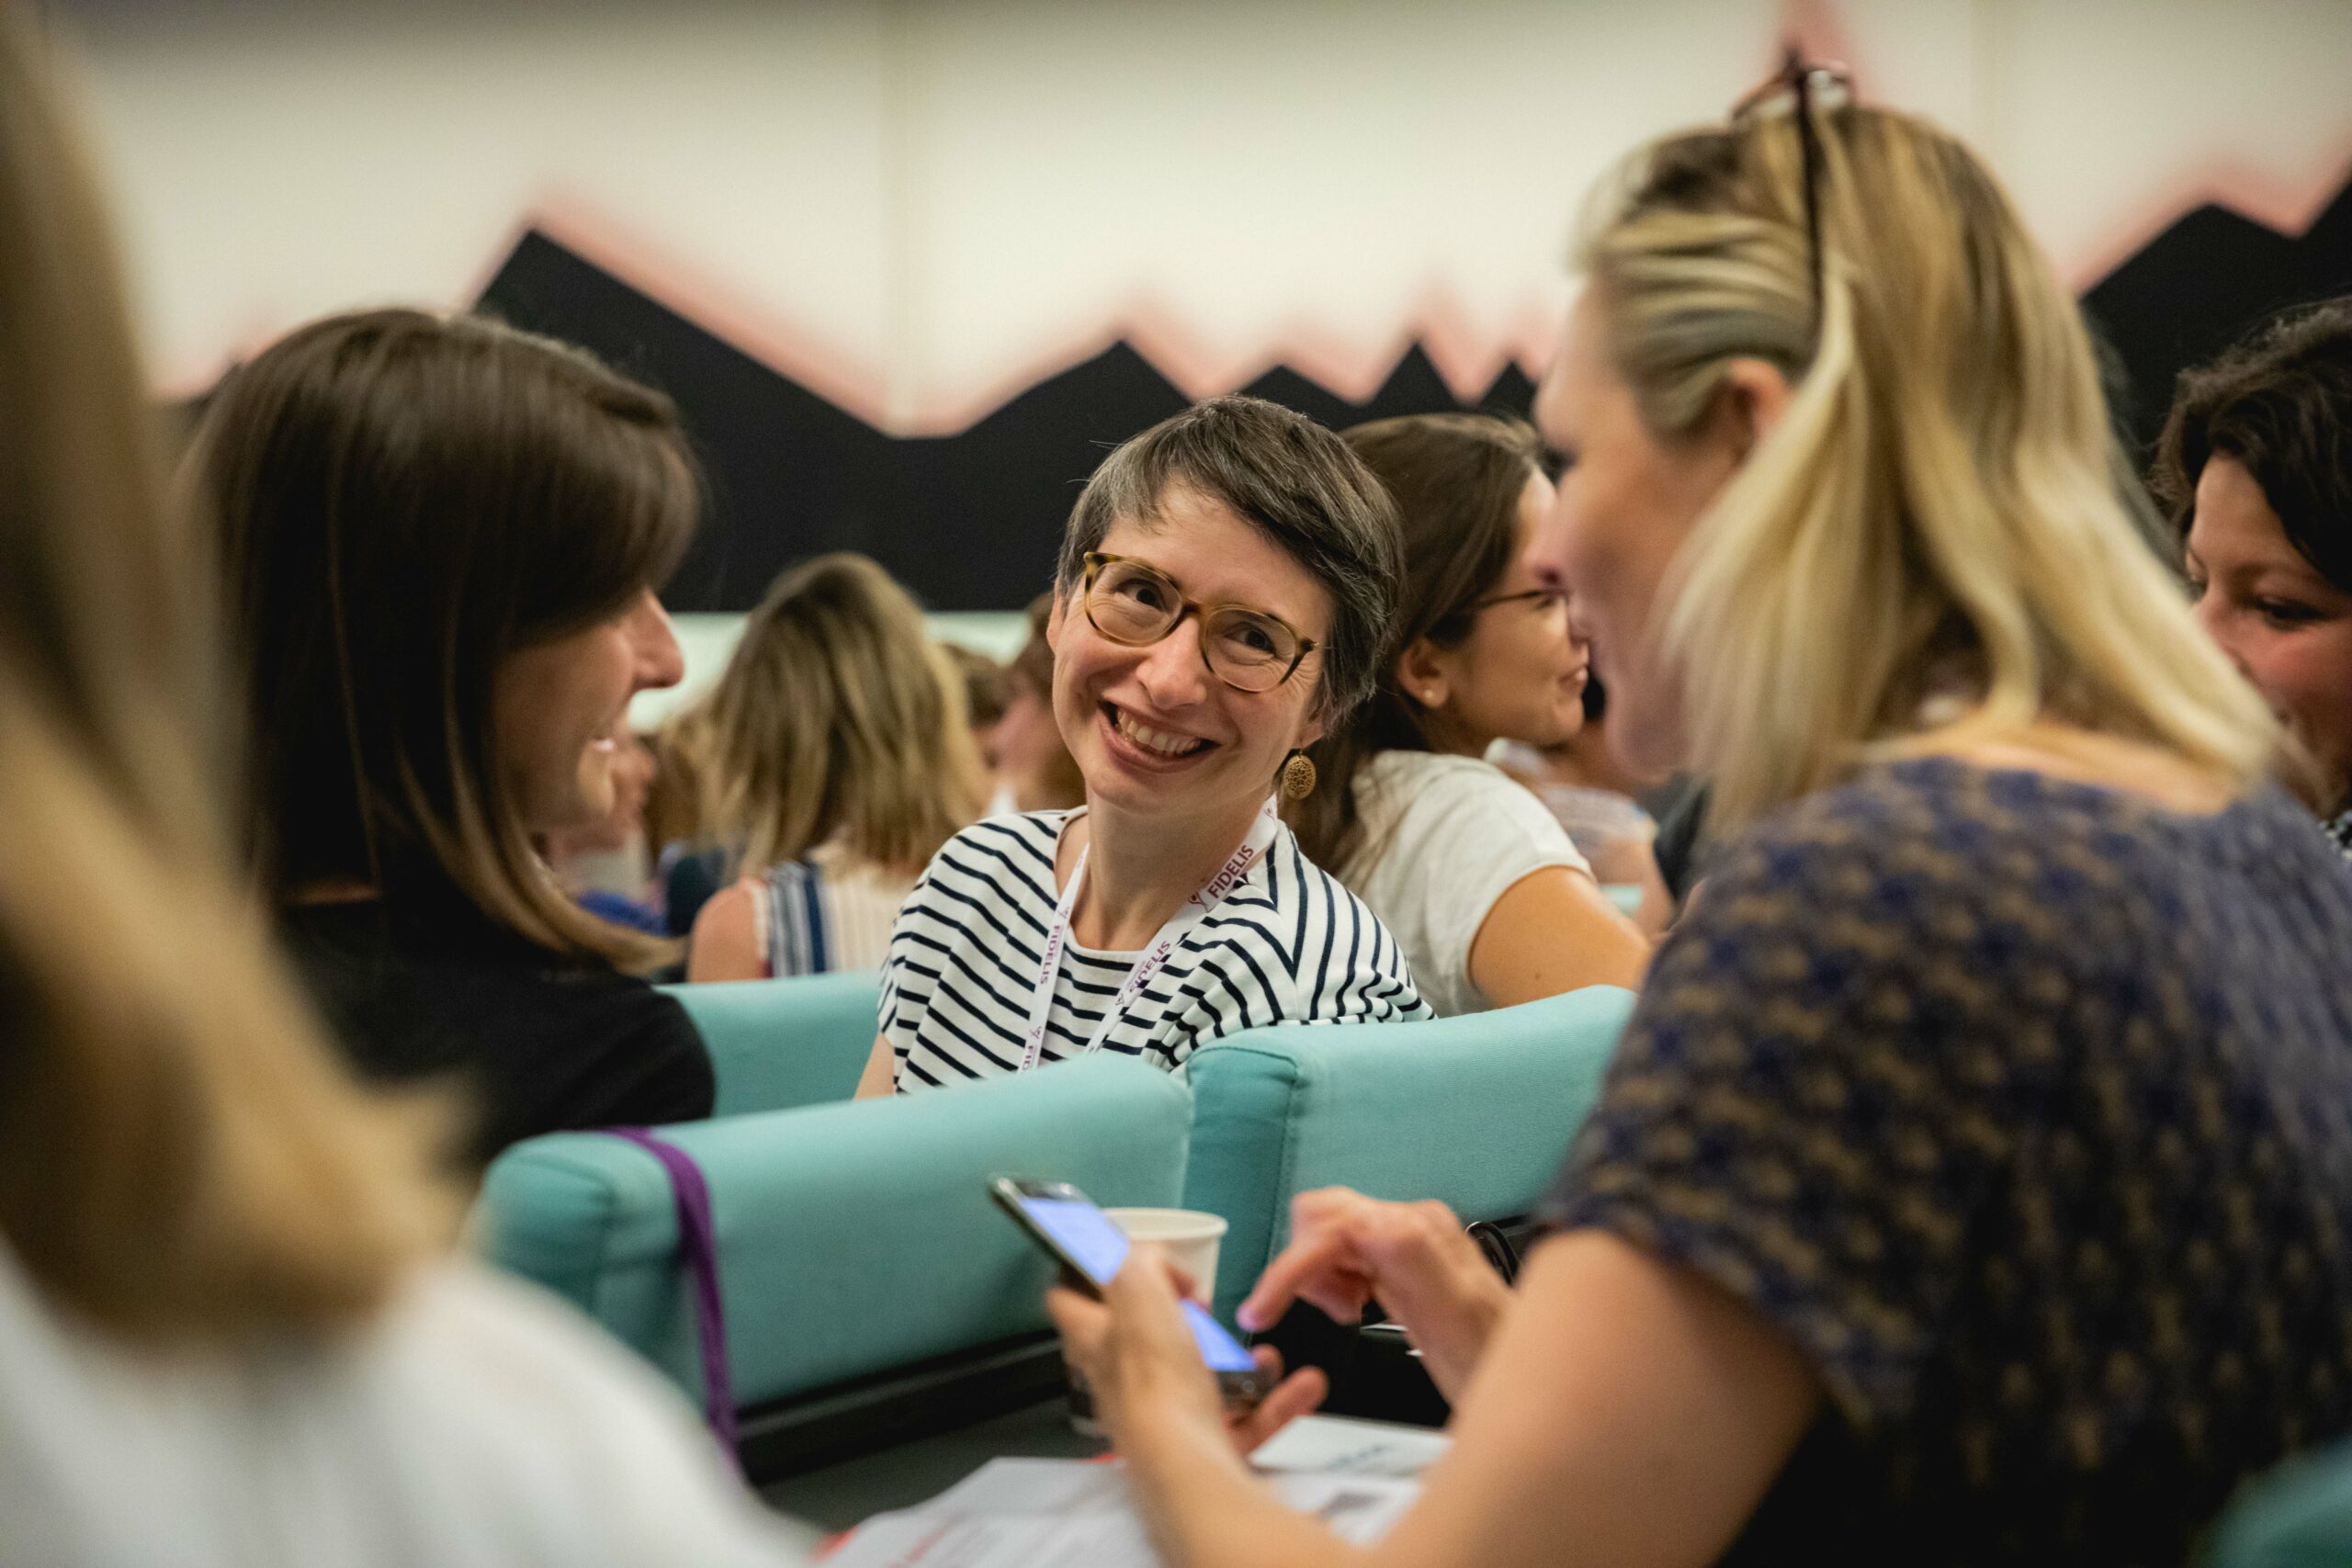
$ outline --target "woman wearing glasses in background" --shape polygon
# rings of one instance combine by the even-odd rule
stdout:
[[[1555,495],[1529,426],[1484,416],[1437,414],[1379,421],[1347,431],[1344,438],[1398,502],[1406,559],[1397,644],[1372,697],[1349,721],[1309,749],[1320,787],[1287,809],[1304,852],[1357,892],[1404,947],[1421,993],[1444,1016],[1508,1006],[1591,984],[1637,985],[1649,944],[1604,898],[1585,859],[1539,798],[1483,759],[1498,738],[1554,746],[1581,728],[1589,646],[1571,626],[1566,592],[1535,563]]]
[[[1514,1564],[1748,1562],[2177,1563],[2245,1476],[2352,1427],[2352,882],[2300,808],[2267,780],[2279,739],[2261,704],[2207,640],[2120,500],[2095,359],[2077,311],[1987,172],[1947,134],[1893,111],[1807,106],[1818,74],[1792,69],[1789,108],[1668,139],[1635,162],[1585,246],[1588,282],[1537,400],[1538,427],[1568,461],[1558,486],[1559,561],[1633,731],[1712,779],[1719,842],[1705,890],[1660,948],[1602,1092],[1544,1211],[1555,1227],[1508,1290],[1442,1211],[1311,1193],[1241,1318],[1268,1324],[1296,1296],[1349,1317],[1373,1296],[1407,1328],[1453,1407],[1452,1451],[1386,1539],[1360,1551],[1277,1505],[1236,1456],[1161,1266],[1125,1269],[1100,1303],[1057,1291],[1050,1304],[1170,1564]]]
[[[1394,505],[1339,437],[1300,415],[1250,398],[1203,402],[1113,452],[1080,496],[1062,543],[1052,621],[1054,716],[1087,787],[1083,807],[984,820],[948,840],[900,913],[883,975],[879,1032],[860,1095],[955,1085],[1103,1051],[1172,1069],[1217,1037],[1277,1021],[1375,1021],[1428,1016],[1396,942],[1351,894],[1306,858],[1277,814],[1277,791],[1296,800],[1316,787],[1305,750],[1369,695],[1385,652],[1401,558]]]

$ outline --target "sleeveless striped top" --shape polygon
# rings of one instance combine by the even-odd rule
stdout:
[[[745,879],[752,890],[752,914],[769,978],[879,968],[887,954],[890,934],[900,907],[914,886],[913,880],[850,856],[835,846],[823,844],[801,860],[778,863],[758,876]]]

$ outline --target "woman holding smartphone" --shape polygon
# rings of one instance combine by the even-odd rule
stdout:
[[[1566,462],[1556,500],[1561,574],[1577,596],[1630,732],[1711,778],[1720,848],[1704,893],[1661,948],[1601,1094],[1544,1211],[1555,1228],[1507,1291],[1443,1211],[1313,1194],[1241,1317],[1263,1325],[1298,1295],[1348,1318],[1372,1295],[1408,1327],[1453,1410],[1453,1448],[1391,1536],[1363,1551],[1278,1506],[1218,1439],[1217,1405],[1158,1271],[1125,1269],[1099,1304],[1062,1292],[1051,1305],[1168,1562],[1182,1565],[1705,1563],[1734,1551],[1758,1561],[2180,1562],[2242,1479],[2352,1421],[2352,887],[2300,807],[2267,780],[2279,744],[2267,712],[2208,641],[2121,501],[2095,358],[2075,307],[1977,159],[1949,136],[1899,112],[1827,104],[1835,75],[1796,63],[1724,125],[1671,137],[1637,158],[1583,246],[1587,281],[1537,399],[1537,423]]]

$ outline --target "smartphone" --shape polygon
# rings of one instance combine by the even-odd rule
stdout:
[[[990,1195],[1024,1231],[1062,1267],[1071,1284],[1096,1295],[1117,1272],[1129,1250],[1128,1239],[1108,1214],[1075,1187],[1060,1182],[999,1177],[990,1183]],[[1216,1375],[1227,1403],[1250,1405],[1270,1392],[1267,1379],[1245,1347],[1197,1303],[1187,1299],[1181,1304],[1204,1360]]]

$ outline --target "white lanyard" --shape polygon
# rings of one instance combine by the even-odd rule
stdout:
[[[1114,1024],[1164,967],[1186,935],[1226,897],[1272,844],[1278,824],[1277,801],[1269,795],[1245,840],[1211,879],[1189,897],[1161,929],[1138,959],[1103,1014],[1084,1048],[1087,1055],[1101,1050]],[[1041,1060],[1057,977],[1074,909],[1083,881],[1090,848],[1081,851],[1058,901],[1046,941],[1039,978],[1031,1006],[1023,1057],[1017,1071],[1032,1070]]]

